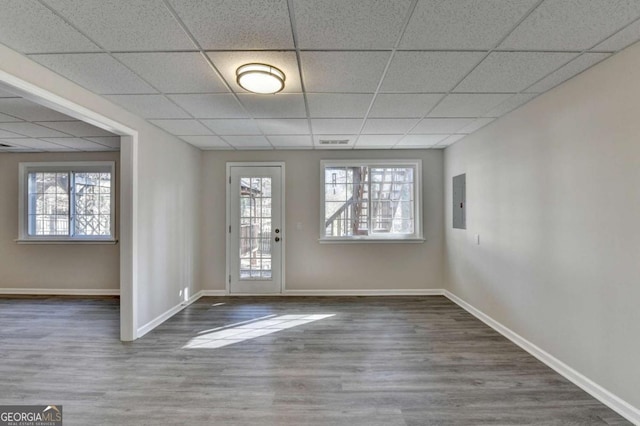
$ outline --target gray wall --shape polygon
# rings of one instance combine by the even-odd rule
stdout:
[[[624,51],[447,149],[445,155],[447,272],[450,291],[610,391],[636,406],[640,407],[640,241],[640,80],[640,44]],[[466,172],[467,202],[467,230],[451,229],[451,178]],[[474,234],[480,234],[481,245],[474,243]]]
[[[95,153],[0,153],[0,288],[25,289],[39,288],[44,289],[119,289],[119,245],[110,244],[88,245],[79,244],[47,245],[18,244],[14,241],[18,236],[18,163],[23,162],[60,161],[116,161],[116,201],[118,196],[118,170],[119,152]],[[118,236],[119,212],[116,208],[116,234]]]
[[[202,275],[205,289],[225,289],[225,219],[226,163],[249,161],[285,161],[286,168],[286,289],[291,290],[359,290],[384,289],[427,289],[443,287],[443,153],[437,150],[395,150],[391,151],[237,151],[233,152],[211,151],[203,153],[203,175],[202,179],[204,208],[202,251]],[[423,190],[423,220],[426,242],[422,244],[398,243],[319,244],[320,160],[337,158],[422,158]],[[296,227],[297,222],[303,226],[300,231]]]
[[[138,241],[135,257],[138,275],[137,298],[138,317],[136,326],[141,327],[182,302],[185,288],[192,294],[199,290],[199,257],[197,253],[200,231],[200,179],[201,154],[198,149],[170,135],[130,112],[56,74],[5,46],[0,45],[0,70],[33,84],[108,118],[136,130],[138,134],[138,156],[133,160],[138,182],[137,217],[137,232]]]

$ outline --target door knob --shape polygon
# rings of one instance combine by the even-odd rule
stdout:
[[[280,241],[280,238],[279,237],[275,237],[275,241],[278,242]]]

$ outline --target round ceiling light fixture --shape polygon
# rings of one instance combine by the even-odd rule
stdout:
[[[281,70],[268,64],[256,63],[249,63],[239,67],[236,71],[236,81],[242,88],[250,92],[261,94],[274,94],[279,92],[284,89],[286,76]]]

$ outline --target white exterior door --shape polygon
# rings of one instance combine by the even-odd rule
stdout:
[[[228,169],[228,221],[227,257],[229,294],[270,294],[282,292],[282,276],[284,231],[282,225],[283,196],[282,171],[283,166],[237,166],[231,165]]]

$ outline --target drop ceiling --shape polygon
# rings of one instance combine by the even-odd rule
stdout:
[[[118,151],[120,147],[120,137],[111,133],[23,98],[11,92],[11,88],[0,85],[0,152],[63,152],[86,151]]]
[[[202,149],[322,149],[321,140],[348,139],[339,149],[444,148],[640,39],[640,0],[277,0],[194,1],[190,0],[4,0],[0,22],[0,42],[69,79],[143,117],[155,125]],[[246,92],[235,83],[235,69],[246,62],[266,62],[286,72],[286,88],[277,95],[255,95]]]

